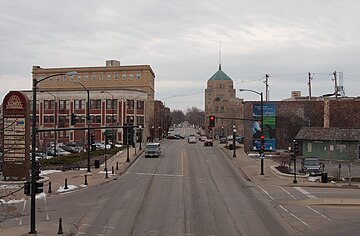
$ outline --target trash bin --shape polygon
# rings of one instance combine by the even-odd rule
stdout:
[[[229,150],[233,150],[234,148],[233,144],[229,144]]]
[[[328,178],[327,173],[322,173],[321,176],[321,182],[323,183],[327,183],[328,182]]]
[[[96,169],[99,168],[100,168],[100,161],[98,160],[94,160],[94,164]]]

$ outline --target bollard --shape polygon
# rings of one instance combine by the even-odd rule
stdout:
[[[114,166],[112,166],[112,174],[114,174]]]
[[[84,185],[88,185],[87,179],[87,175],[85,173],[84,177],[85,175],[85,181]]]
[[[67,178],[65,178],[65,184],[64,189],[68,189],[67,180]]]
[[[338,170],[339,168],[338,173],[338,179],[342,178],[341,177],[341,162],[338,166]]]
[[[51,182],[49,180],[49,184],[48,193],[52,193]]]
[[[117,161],[116,164],[116,170],[119,170],[118,163]]]
[[[59,218],[59,223],[58,234],[63,234],[62,223],[62,218]]]

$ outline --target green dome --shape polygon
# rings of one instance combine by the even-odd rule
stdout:
[[[220,64],[219,69],[209,80],[232,80],[228,75],[221,70],[221,66]]]

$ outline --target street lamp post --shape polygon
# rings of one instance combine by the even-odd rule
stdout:
[[[233,158],[236,158],[236,144],[235,140],[236,132],[236,128],[234,124],[233,126]]]
[[[261,135],[263,141],[264,139],[264,133],[263,124],[264,126],[263,117],[263,92],[258,92],[254,90],[248,89],[239,89],[239,91],[247,91],[255,93],[259,95],[260,95],[261,101]],[[263,143],[261,143],[260,153],[261,165],[261,170],[260,175],[264,175],[264,151],[263,149],[265,144]]]
[[[73,82],[80,85],[86,90],[87,94],[87,110],[86,114],[87,126],[87,161],[87,172],[90,172],[90,149],[91,145],[90,136],[90,96],[89,91],[81,82],[77,81]]]
[[[102,93],[106,93],[110,95],[111,97],[111,125],[114,126],[114,103],[113,105],[114,101],[114,97],[113,94],[112,94],[109,92],[104,90],[100,92]],[[112,141],[111,146],[113,149],[114,147],[114,128],[112,128],[112,134],[111,143]]]
[[[140,134],[139,140],[140,138],[139,150],[142,150],[142,145],[141,147],[142,139],[142,127],[140,124],[139,129],[140,133],[139,136]]]
[[[37,100],[36,96],[37,90],[37,85],[41,82],[46,80],[52,77],[63,75],[67,75],[72,76],[78,73],[74,72],[68,72],[66,73],[59,73],[51,75],[48,76],[38,80],[34,77],[33,79],[32,96],[33,101],[32,102],[32,143],[31,141],[32,148],[31,153],[32,151],[31,164],[31,203],[30,224],[30,230],[29,234],[37,234],[36,227],[35,228],[36,223],[35,221],[36,217],[35,216],[36,210],[35,206],[36,202],[36,178],[35,174],[36,164],[36,159],[35,155],[36,149],[36,136],[37,132],[36,125],[36,104]]]

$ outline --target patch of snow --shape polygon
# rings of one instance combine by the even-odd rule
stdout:
[[[20,185],[10,184],[12,185],[0,185],[0,189],[18,189]]]
[[[79,188],[77,186],[73,185],[68,185],[68,189],[64,189],[64,186],[62,186],[55,192],[61,192],[59,193],[64,192],[65,192],[73,190]]]
[[[20,203],[24,201],[25,201],[25,199],[17,200],[10,200],[6,202],[5,200],[1,199],[0,198],[0,203],[3,204],[13,204]]]
[[[59,170],[43,170],[42,172],[41,170],[40,176],[44,175],[48,175],[49,174],[63,172]]]
[[[46,198],[46,193],[42,192],[43,193],[37,194],[35,198],[37,199],[41,199]]]

